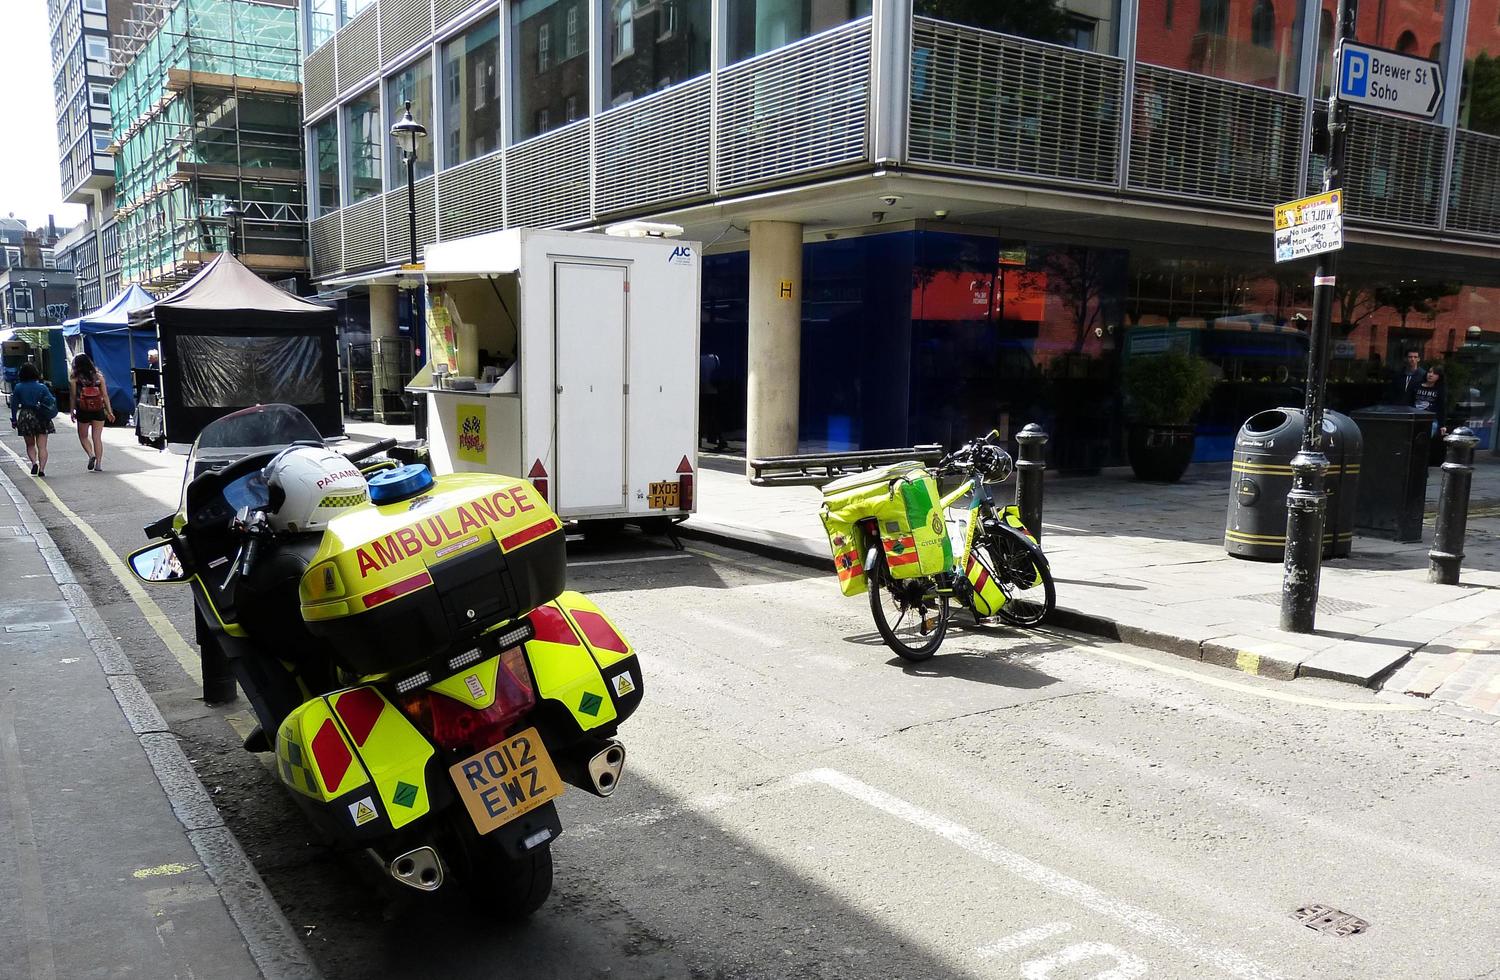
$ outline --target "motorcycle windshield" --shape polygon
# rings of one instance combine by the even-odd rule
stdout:
[[[204,471],[219,469],[247,455],[277,451],[296,443],[323,446],[324,440],[316,427],[297,407],[281,404],[270,404],[243,409],[224,416],[205,427],[194,442],[186,466],[181,499],[185,502],[187,484]]]

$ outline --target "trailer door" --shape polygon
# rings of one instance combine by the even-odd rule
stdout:
[[[625,389],[627,269],[620,266],[557,262],[554,267],[554,300],[556,339],[556,501],[558,511],[567,517],[624,510],[626,500],[625,455],[626,410]]]

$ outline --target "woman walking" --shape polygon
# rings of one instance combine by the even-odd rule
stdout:
[[[102,432],[105,421],[113,422],[115,418],[109,400],[106,380],[87,354],[79,354],[73,359],[70,383],[71,418],[76,422],[79,441],[89,458],[88,470],[102,472],[103,439]]]
[[[48,458],[48,436],[56,431],[52,419],[57,410],[56,400],[49,387],[40,380],[40,373],[35,365],[28,362],[19,367],[17,382],[10,396],[11,418],[12,425],[24,440],[31,474],[38,477],[44,477]]]

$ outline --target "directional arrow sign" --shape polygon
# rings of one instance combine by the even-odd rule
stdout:
[[[1341,99],[1370,107],[1426,119],[1436,117],[1443,90],[1440,66],[1437,62],[1366,45],[1345,41],[1341,47],[1338,94]]]

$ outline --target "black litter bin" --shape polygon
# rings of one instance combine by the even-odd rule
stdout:
[[[1282,561],[1285,550],[1287,516],[1286,499],[1292,485],[1291,461],[1300,448],[1304,419],[1301,409],[1281,408],[1260,412],[1246,421],[1237,434],[1224,545],[1230,556],[1257,560]],[[1326,410],[1322,428],[1322,450],[1330,464],[1323,484],[1328,495],[1323,538],[1323,558],[1348,557],[1352,547],[1356,492],[1360,472],[1361,434],[1351,418]]]
[[[1371,465],[1361,481],[1356,510],[1356,525],[1362,533],[1402,542],[1420,542],[1426,499],[1427,470],[1434,414],[1405,406],[1379,405],[1351,413],[1364,438],[1364,454],[1370,458]]]

